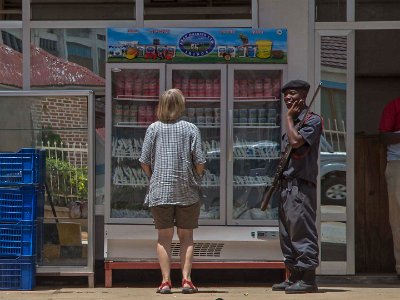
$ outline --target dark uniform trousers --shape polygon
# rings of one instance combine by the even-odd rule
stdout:
[[[314,269],[319,265],[318,255],[319,257],[318,235],[315,222],[316,222],[317,196],[315,184],[306,181],[293,179],[294,180],[283,180],[282,184],[281,199],[279,211],[279,228],[281,248],[285,259],[285,263],[289,268],[296,267],[303,269]]]

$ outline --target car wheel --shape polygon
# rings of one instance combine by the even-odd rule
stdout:
[[[321,205],[335,205],[346,206],[347,189],[346,188],[346,178],[343,176],[338,176],[334,177],[328,177],[322,181],[321,188]]]

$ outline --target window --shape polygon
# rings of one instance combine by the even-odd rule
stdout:
[[[211,1],[207,0],[190,1],[184,0],[144,0],[144,20],[180,20],[203,19],[251,19],[251,0],[215,0]]]
[[[329,22],[342,21],[346,21],[346,0],[315,0],[315,16],[316,22]]]
[[[31,0],[32,20],[92,20],[135,20],[135,0],[101,0],[103,1],[91,0],[76,1],[66,0]]]
[[[396,21],[400,20],[400,1],[396,0],[387,0],[383,1],[371,0],[355,0],[355,15],[356,21]]]
[[[47,39],[43,38],[40,38],[40,45],[39,43],[40,48],[41,48],[54,55],[57,56],[58,52],[57,47],[57,41]]]
[[[93,70],[93,64],[91,52],[91,48],[77,43],[67,42],[67,46],[68,58],[69,61],[74,62],[91,70]]]
[[[21,43],[22,29],[1,29],[0,32],[0,90],[6,90],[18,88],[22,88],[22,41]]]
[[[82,28],[78,29],[66,29],[66,35],[72,37],[78,37],[85,38],[89,38],[92,31],[91,29],[87,28]]]
[[[83,29],[64,29],[60,28],[44,29],[31,29],[31,40],[33,45],[31,59],[31,87],[36,88],[70,88],[74,89],[83,87],[94,90],[97,95],[103,95],[105,86],[104,76],[105,60],[100,49],[105,50],[105,41],[100,41],[96,38],[100,35],[105,37],[105,29],[81,28]]]
[[[19,52],[22,53],[22,40],[13,34],[7,31],[3,30],[1,31],[2,35],[2,43],[8,46],[14,50]]]
[[[0,20],[22,20],[22,0],[3,0],[1,1],[0,2]]]
[[[65,29],[31,29],[31,40],[34,45],[38,46],[42,49],[66,62],[73,62],[90,70],[94,73],[104,78],[105,58],[99,56],[102,52],[98,49],[103,49],[105,52],[105,39],[106,34],[104,29],[83,28]],[[99,37],[105,38],[103,39],[99,39]]]
[[[91,56],[91,48],[77,43],[68,42],[67,45],[68,52],[68,56],[78,56],[88,58],[92,57]]]

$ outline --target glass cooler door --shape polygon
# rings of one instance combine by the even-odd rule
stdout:
[[[278,218],[277,199],[272,199],[266,212],[260,210],[261,198],[265,187],[271,183],[281,154],[281,94],[280,90],[284,76],[284,71],[273,66],[265,65],[234,65],[228,67],[228,155],[227,174],[228,186],[227,196],[228,202],[228,224],[233,225],[241,224],[246,225],[274,225]]]
[[[139,64],[132,65],[110,64],[106,67],[109,75],[107,82],[110,88],[106,89],[112,94],[107,96],[106,112],[107,127],[108,132],[106,136],[108,140],[106,152],[106,174],[110,178],[106,178],[105,193],[110,196],[106,198],[106,219],[108,223],[124,223],[151,224],[152,220],[149,209],[143,204],[148,185],[148,180],[140,165],[139,159],[143,142],[147,127],[156,120],[155,114],[160,92],[165,88],[164,64],[139,65]]]
[[[186,112],[185,119],[190,122],[196,124],[200,130],[202,139],[203,147],[207,159],[206,166],[206,171],[202,183],[202,193],[200,219],[200,224],[225,224],[225,216],[226,204],[220,199],[225,199],[226,176],[223,170],[226,165],[225,145],[226,141],[225,127],[226,121],[226,89],[222,88],[226,82],[226,67],[223,65],[167,65],[167,87],[179,88],[183,93],[186,100]]]

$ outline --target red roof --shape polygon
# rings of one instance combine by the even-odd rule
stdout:
[[[5,85],[18,87],[22,87],[22,54],[3,44],[0,44],[0,84]]]
[[[66,61],[61,58],[54,56],[40,48],[31,45],[31,86],[36,87],[55,86],[59,87],[66,86],[105,86],[105,79],[101,77],[84,67],[74,63]],[[18,87],[22,87],[22,54],[3,44],[0,44],[0,84]]]

